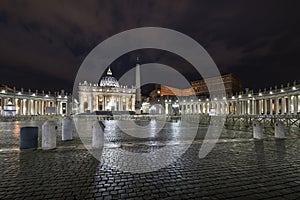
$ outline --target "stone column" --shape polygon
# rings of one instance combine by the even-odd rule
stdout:
[[[245,101],[243,99],[241,102],[241,113],[242,115],[245,114]]]
[[[29,99],[27,99],[27,106],[28,104],[27,109],[27,115],[31,115],[31,100]]]
[[[192,114],[197,114],[197,104],[196,103],[192,103],[191,105],[192,109],[191,112],[192,110]],[[170,106],[172,107],[172,105]],[[171,108],[171,109],[172,109],[173,108]]]
[[[218,101],[216,104],[216,113],[219,114],[221,113],[220,103]]]
[[[83,113],[84,111],[84,100],[83,95],[79,93],[79,104],[80,102],[79,107],[79,113]],[[47,102],[46,100],[46,107],[48,103]]]
[[[42,99],[41,104],[41,115],[44,115],[44,109],[45,105],[44,107],[44,101]]]
[[[98,99],[97,94],[96,96],[93,92],[92,96],[93,104],[92,110],[94,111],[98,110]]]
[[[295,105],[296,109],[296,113],[295,111],[296,115],[299,111],[299,95],[294,96],[296,97]]]
[[[291,104],[292,100],[291,102],[291,96],[288,96],[287,101],[287,113],[290,114],[291,114]]]
[[[281,100],[281,110],[282,114],[286,113],[286,100],[284,96]]]
[[[60,110],[59,108],[59,114],[62,115],[63,114],[62,103],[64,102],[60,101],[58,102]]]
[[[206,113],[204,111],[204,106],[205,108],[204,103],[200,103],[200,113],[202,114]]]
[[[236,102],[234,101],[233,100],[231,106],[232,104],[232,114],[236,114]]]
[[[19,111],[19,115],[23,115],[23,99],[20,99],[20,104]]]
[[[165,114],[169,114],[168,103],[165,103]]]
[[[37,100],[37,114],[39,114],[40,116],[41,112],[41,104],[40,100]]]
[[[26,105],[26,99],[22,99],[22,115],[26,115],[27,110]]]
[[[94,109],[92,108],[94,108],[93,103],[93,96],[91,93],[89,96],[89,108],[90,112],[93,112]]]
[[[203,108],[202,103],[199,103],[199,114],[202,114],[203,113],[203,109],[201,108]]]
[[[37,102],[38,104],[37,100],[34,100],[34,114],[37,115],[38,106]]]
[[[242,99],[241,102],[240,107],[241,105],[240,110],[242,112],[240,112],[242,116],[244,113],[244,101]]]
[[[39,100],[39,114],[42,115],[42,100]]]
[[[188,114],[188,106],[186,102],[185,104],[184,110],[185,112],[183,113]]]
[[[19,99],[15,98],[13,103],[15,104],[16,110],[16,114],[19,114],[20,108],[18,104],[18,100]]]
[[[129,100],[127,96],[126,97],[126,101],[125,99],[126,103],[125,101],[126,105],[126,111],[130,110],[129,109]]]
[[[252,108],[252,113],[250,114],[255,115],[256,113],[256,100],[253,99],[252,102],[252,106],[251,104]]]
[[[132,102],[132,106],[131,110],[134,111],[135,111],[135,98],[133,96],[132,100],[131,104]]]
[[[238,114],[238,102],[236,101],[234,101],[234,114]]]
[[[295,95],[294,98],[294,114],[297,114],[298,110],[298,95]]]
[[[275,98],[275,103],[274,101],[275,108],[275,112],[277,116],[279,113],[279,98]]]
[[[123,96],[120,96],[120,111],[123,111]]]
[[[39,114],[42,115],[42,100],[39,100],[38,104],[39,102]]]
[[[258,109],[259,105],[258,107],[259,101],[255,99],[254,101],[253,99],[254,106],[254,110],[253,114],[256,115],[258,114]]]
[[[266,116],[268,109],[267,99],[265,99],[263,100],[264,104],[264,110],[263,111]]]
[[[211,107],[211,103],[209,101],[207,104],[206,112],[208,115],[209,112]]]
[[[269,105],[270,111],[270,115],[273,115],[273,111],[272,107],[273,101],[271,97],[270,100]]]
[[[251,114],[252,107],[251,104],[251,100],[247,100],[247,114]]]
[[[103,95],[103,110],[106,111],[106,97],[107,96]]]

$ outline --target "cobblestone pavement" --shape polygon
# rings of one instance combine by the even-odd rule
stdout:
[[[203,159],[198,158],[199,149],[201,144],[193,144],[180,159],[165,168],[153,172],[138,174],[133,174],[126,172],[121,172],[109,167],[93,158],[86,149],[59,149],[48,151],[37,150],[33,151],[3,151],[0,155],[0,199],[300,199],[300,154],[299,149],[300,139],[287,139],[285,140],[244,141],[224,142],[218,143],[209,155]],[[157,147],[132,146],[132,151],[143,151],[147,148],[150,152]],[[113,159],[111,151],[118,151],[120,148],[104,149],[103,156],[109,156]]]

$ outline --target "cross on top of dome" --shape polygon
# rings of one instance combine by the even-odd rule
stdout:
[[[112,76],[112,72],[110,68],[110,66],[108,67],[107,76]]]

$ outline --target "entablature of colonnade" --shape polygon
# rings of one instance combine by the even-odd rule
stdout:
[[[116,96],[120,97],[124,96],[127,97],[135,96],[135,93],[123,93],[117,92],[119,93],[115,92],[90,92],[83,91],[79,92],[79,93],[81,97],[86,97],[90,96],[94,97],[99,96]]]
[[[81,92],[93,92],[102,93],[100,92],[107,93],[136,93],[136,89],[133,85],[131,88],[129,88],[126,86],[119,85],[121,86],[119,87],[108,87],[100,86],[99,84],[95,84],[84,82],[85,83],[80,83],[78,87],[80,93]]]
[[[235,100],[237,101],[242,100],[240,101],[247,100],[258,100],[271,99],[284,98],[292,96],[299,96],[300,94],[300,84],[297,85],[295,81],[292,87],[288,83],[287,87],[283,87],[283,84],[279,90],[276,86],[274,89],[271,88],[268,90],[265,89],[264,91],[259,90],[259,92],[257,93],[253,93],[253,91],[248,92],[233,96],[228,98],[229,101]]]

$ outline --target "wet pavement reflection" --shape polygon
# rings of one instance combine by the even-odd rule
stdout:
[[[160,127],[159,122],[154,120],[148,121],[143,121],[135,122],[139,125],[138,129],[131,127],[131,124],[124,121],[111,120],[107,121],[104,121],[105,127],[105,143],[113,143],[144,142],[160,142],[175,141],[179,142],[183,140],[203,140],[207,131],[207,127],[198,127],[194,124],[184,124],[180,121],[174,122],[166,122],[163,127]],[[26,122],[0,122],[0,149],[19,149],[19,143],[20,127],[33,126],[39,127],[39,147],[41,142],[41,129],[43,122],[41,121],[30,121]],[[92,137],[92,121],[79,121],[78,130],[81,134],[79,139],[75,126],[73,132],[75,141],[68,143],[72,145],[77,145],[81,144],[80,140],[82,139],[85,143],[91,143]],[[220,139],[250,139],[252,135],[250,132],[229,130],[224,129],[221,135]],[[58,125],[57,139],[58,143],[61,141],[61,121],[55,121]]]
[[[120,121],[105,121],[105,143],[112,146],[105,146],[101,159],[97,160],[85,148],[59,148],[52,150],[44,151],[40,149],[33,151],[17,151],[19,144],[19,128],[25,126],[37,126],[41,129],[42,122],[16,122],[0,123],[0,199],[144,199],[228,199],[232,198],[239,199],[271,199],[277,197],[285,199],[297,199],[300,195],[299,169],[300,167],[299,138],[253,140],[250,132],[224,130],[218,143],[207,156],[202,159],[198,156],[202,141],[206,133],[207,127],[198,127],[178,122],[166,123],[159,132],[155,122],[137,122],[148,127],[142,138],[136,137],[140,130],[132,128],[132,125],[122,124],[122,128],[117,127]],[[179,157],[171,163],[156,170],[145,173],[134,173],[118,170],[115,164],[122,164],[136,167],[140,160],[123,161],[124,157],[121,150],[148,154],[149,158],[157,160],[163,164],[166,158],[177,152],[184,142],[193,138],[193,132],[188,130],[196,130],[195,142]],[[91,142],[91,127],[90,122],[83,122],[79,127],[83,131],[82,139]],[[58,146],[68,145],[77,147],[81,145],[79,136],[75,134],[75,140],[68,142],[62,142],[58,140]],[[163,157],[151,157],[152,152],[169,145],[169,149]],[[61,138],[61,126],[59,126],[57,138]],[[151,165],[144,162],[145,169],[151,169]],[[126,133],[130,129],[132,135]]]

